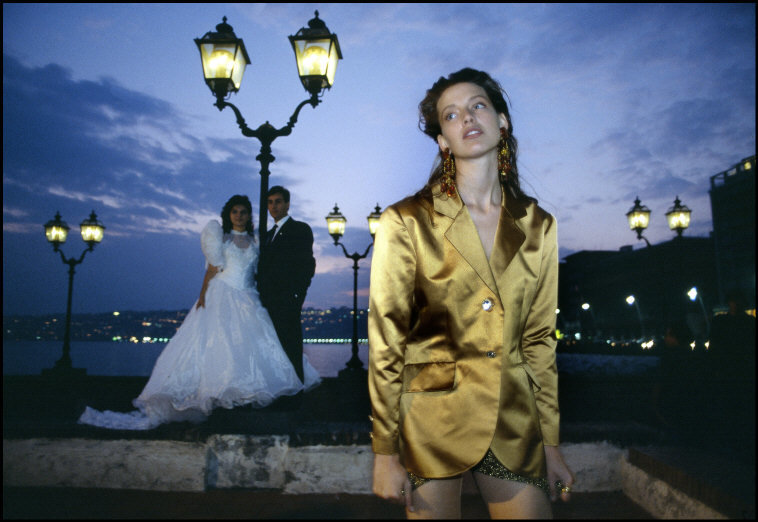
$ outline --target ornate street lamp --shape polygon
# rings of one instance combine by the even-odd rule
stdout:
[[[344,245],[340,242],[340,238],[344,235],[347,220],[340,212],[336,203],[333,211],[326,216],[328,230],[334,241],[335,246],[341,246],[345,257],[353,260],[354,281],[353,304],[353,325],[352,348],[352,357],[346,364],[346,368],[339,372],[339,377],[362,375],[365,370],[362,362],[358,356],[358,324],[357,293],[358,261],[362,259],[366,258],[373,244],[373,240],[378,229],[379,225],[379,219],[381,215],[381,207],[377,204],[374,210],[367,218],[369,225],[369,231],[372,237],[372,243],[370,243],[362,255],[357,253],[349,254]]]
[[[326,25],[318,16],[318,11],[315,11],[315,17],[308,22],[308,28],[303,27],[293,36],[289,36],[296,58],[298,69],[298,73],[305,89],[315,97],[325,89],[330,89],[333,84],[338,61],[342,56],[336,34],[331,34]]]
[[[630,295],[626,297],[626,301],[629,306],[635,306],[640,324],[641,330],[641,336],[644,341],[645,337],[644,324],[642,316],[640,307],[634,295]]]
[[[329,234],[332,236],[335,246],[339,244],[339,240],[344,234],[346,226],[346,219],[339,211],[337,204],[336,203],[334,209],[326,217],[327,225]]]
[[[647,207],[642,205],[638,197],[635,200],[635,204],[626,214],[630,229],[637,233],[637,239],[643,239],[649,248],[650,244],[649,241],[642,234],[649,224],[651,211]]]
[[[200,53],[205,81],[216,98],[215,105],[220,111],[229,106],[234,112],[243,136],[259,139],[261,146],[259,155],[255,157],[261,164],[261,179],[259,207],[259,236],[262,243],[267,235],[267,201],[269,166],[275,159],[271,152],[271,145],[277,137],[290,135],[301,110],[308,103],[314,108],[321,102],[320,97],[325,89],[330,89],[333,84],[338,61],[342,56],[336,34],[331,34],[323,21],[319,19],[317,10],[313,19],[308,22],[308,28],[302,28],[293,36],[289,36],[296,57],[299,74],[304,87],[312,96],[299,104],[285,126],[277,129],[267,121],[256,129],[248,127],[238,108],[227,101],[231,94],[239,91],[246,66],[251,63],[242,39],[237,38],[224,16],[222,23],[216,26],[216,31],[207,33],[201,38],[194,39]]]
[[[583,317],[580,317],[580,321],[583,335],[586,332],[588,339],[595,339],[597,331],[596,322],[593,309],[589,302],[583,302],[580,306],[583,311],[589,313],[592,328],[585,327],[586,323]]]
[[[665,214],[668,222],[669,228],[677,232],[677,237],[681,237],[684,230],[689,227],[691,210],[682,204],[677,195],[673,206]]]
[[[707,312],[702,298],[696,287],[693,286],[688,290],[687,295],[692,302],[698,301],[706,323],[706,337],[710,337],[710,331],[711,325],[709,316]]]
[[[50,370],[43,370],[43,375],[48,375],[58,377],[82,376],[86,373],[85,369],[73,368],[70,353],[70,331],[73,282],[75,271],[75,266],[83,262],[86,253],[92,251],[97,244],[103,240],[105,226],[97,220],[97,216],[93,210],[90,216],[80,224],[80,231],[82,239],[88,246],[78,259],[65,257],[59,246],[65,242],[68,235],[69,227],[61,218],[60,213],[56,212],[55,218],[44,225],[47,240],[53,245],[54,251],[59,253],[64,264],[69,264],[69,279],[67,305],[63,350],[62,356]]]
[[[216,32],[209,31],[201,38],[195,40],[201,55],[204,76],[206,83],[217,99],[217,105],[222,104],[224,99],[233,92],[238,92],[246,66],[251,63],[242,39],[237,38],[231,26],[226,23],[227,19],[224,15],[222,23],[216,26]]]

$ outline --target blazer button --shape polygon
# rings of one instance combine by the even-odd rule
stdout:
[[[487,298],[483,300],[482,305],[482,309],[485,311],[489,311],[493,309],[494,303],[488,298]]]
[[[488,358],[495,358],[496,355],[494,351],[488,351],[486,354]]]

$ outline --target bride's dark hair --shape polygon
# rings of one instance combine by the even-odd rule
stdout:
[[[252,206],[249,198],[245,195],[234,195],[227,201],[222,210],[221,213],[223,233],[226,234],[230,233],[233,227],[230,217],[230,212],[233,207],[237,205],[242,205],[246,207],[250,216],[250,220],[246,226],[246,230],[249,235],[254,235],[254,226],[252,220]]]

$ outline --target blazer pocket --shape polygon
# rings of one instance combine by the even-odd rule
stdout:
[[[454,388],[456,363],[454,362],[431,362],[429,363],[409,364],[404,367],[403,374],[403,388],[405,392],[421,392],[450,390]]]
[[[521,366],[525,371],[531,384],[534,391],[540,391],[541,387],[533,371],[530,366],[526,363],[521,363]]]

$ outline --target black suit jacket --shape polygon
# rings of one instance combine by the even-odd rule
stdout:
[[[278,232],[276,238],[271,244],[262,246],[258,265],[257,278],[258,289],[263,303],[266,307],[294,304],[302,305],[308,288],[315,271],[315,259],[313,255],[313,234],[309,225],[303,222],[297,221],[290,217],[284,224]]]

